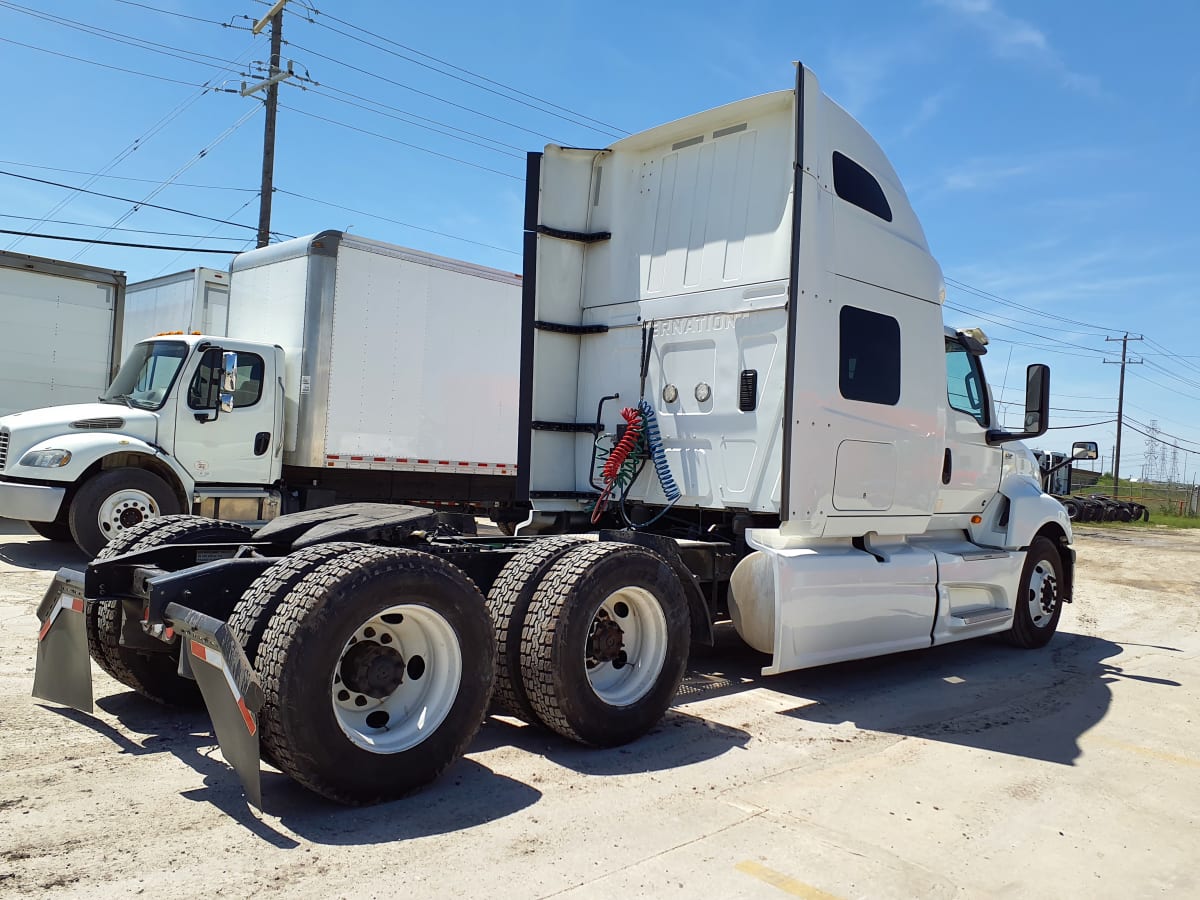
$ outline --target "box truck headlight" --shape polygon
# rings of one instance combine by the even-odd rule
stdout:
[[[19,461],[19,465],[25,466],[49,468],[66,466],[70,461],[73,455],[68,450],[58,449],[44,449],[31,451],[23,455]]]

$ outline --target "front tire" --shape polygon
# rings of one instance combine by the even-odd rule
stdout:
[[[643,547],[615,542],[598,542],[569,551],[550,568],[537,587],[522,635],[521,676],[530,701],[542,722],[568,739],[596,746],[614,746],[630,742],[650,730],[662,717],[677,692],[687,662],[690,634],[688,603],[675,572],[664,559]]]
[[[261,737],[267,753],[285,773],[314,792],[340,803],[362,804],[397,798],[429,782],[464,752],[483,722],[495,674],[495,639],[483,598],[468,576],[446,560],[413,550],[364,547],[322,564],[297,582],[268,624],[259,647],[257,665],[265,689]]]
[[[180,512],[179,500],[172,488],[160,477],[149,471],[137,468],[116,468],[100,472],[82,485],[72,501],[69,514],[70,531],[77,545],[90,556],[96,556],[106,544],[144,521]]]
[[[1064,582],[1061,558],[1054,542],[1040,535],[1030,545],[1027,551],[1014,613],[1013,623],[1008,634],[1009,640],[1015,645],[1023,648],[1034,649],[1045,646],[1054,635],[1062,612]]]
[[[72,542],[74,538],[67,518],[61,516],[57,520],[49,522],[27,522],[31,529],[40,536],[47,540],[59,542]]]

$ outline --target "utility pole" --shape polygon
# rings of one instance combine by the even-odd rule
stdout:
[[[1125,378],[1125,369],[1127,364],[1141,364],[1143,360],[1127,360],[1127,344],[1129,340],[1140,341],[1145,338],[1141,335],[1132,337],[1126,332],[1121,338],[1114,338],[1106,337],[1106,342],[1121,340],[1122,345],[1117,418],[1116,443],[1114,451],[1113,472],[1114,477],[1113,498],[1119,497],[1119,472],[1123,417],[1123,398]],[[1116,361],[1103,360],[1105,364],[1116,363]]]
[[[245,97],[265,88],[267,92],[260,197],[260,210],[257,237],[257,247],[266,247],[270,240],[270,223],[273,188],[274,151],[278,97],[278,83],[293,75],[290,62],[287,72],[280,69],[281,55],[283,10],[288,0],[277,0],[262,18],[255,23],[251,31],[257,36],[269,22],[271,29],[271,43],[268,78],[249,87],[243,82],[240,94]]]

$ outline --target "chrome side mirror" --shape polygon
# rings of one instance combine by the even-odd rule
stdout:
[[[238,354],[230,350],[222,353],[221,386],[219,401],[221,412],[232,412],[234,408],[234,394],[237,384]]]

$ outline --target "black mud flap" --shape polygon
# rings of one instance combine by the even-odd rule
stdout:
[[[163,615],[181,639],[181,665],[197,682],[210,715],[222,754],[240,778],[247,800],[262,811],[259,757],[258,715],[262,708],[264,696],[261,684],[237,640],[222,621],[178,604],[169,603]]]
[[[35,698],[71,707],[87,713],[93,713],[91,667],[85,622],[84,573],[64,567],[58,571],[37,610],[37,615],[42,624],[39,629],[34,682],[32,694]]]

